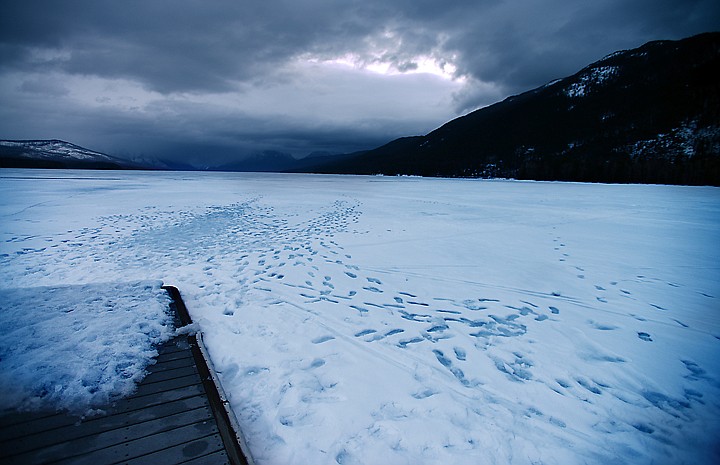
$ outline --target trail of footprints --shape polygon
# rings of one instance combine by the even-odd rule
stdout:
[[[615,302],[622,302],[626,299],[632,301],[638,301],[631,291],[623,287],[619,281],[610,281],[606,283],[596,283],[592,285],[595,295],[595,300],[598,304],[612,306],[610,298]],[[560,254],[558,260],[570,266],[578,279],[586,280],[586,267],[571,264],[567,261],[573,259],[568,251],[566,243],[557,234],[553,239],[554,250]],[[641,285],[645,284],[664,285],[675,287],[680,287],[676,283],[664,281],[644,275],[637,275],[629,282],[633,285]],[[619,328],[613,325],[603,324],[588,320],[588,324],[591,328],[599,330],[613,330]],[[653,342],[651,334],[646,331],[640,330],[635,333],[642,342]],[[646,302],[645,305],[654,311],[668,312],[670,309],[652,302]],[[669,319],[684,328],[690,327],[685,323],[674,318]],[[645,317],[634,314],[630,314],[638,321],[643,322],[648,321]],[[699,293],[710,300],[715,296]]]
[[[305,228],[289,229],[288,233],[300,242],[291,245],[289,238],[283,248],[257,254],[255,285],[272,283],[294,289],[306,306],[336,304],[339,312],[349,312],[360,326],[351,337],[368,344],[379,343],[389,344],[401,350],[417,344],[432,344],[454,337],[460,332],[480,341],[474,345],[485,346],[490,339],[523,336],[528,330],[525,318],[531,318],[536,322],[550,321],[561,312],[554,306],[545,308],[528,301],[520,301],[518,305],[505,305],[497,299],[479,298],[461,300],[438,297],[427,299],[415,293],[404,290],[388,289],[381,278],[366,274],[352,263],[352,257],[332,238],[338,230],[346,227],[348,213],[338,212],[323,214],[319,220],[309,222]],[[431,349],[438,363],[463,385],[469,387],[478,384],[477,380],[468,379],[460,366],[468,360],[467,349],[456,344],[449,350],[444,347]],[[530,380],[532,363],[526,360],[520,362],[495,362],[497,369],[515,379]],[[336,338],[331,334],[311,339],[312,344],[328,344]],[[391,322],[398,318],[416,324],[417,329],[411,330],[406,323],[402,327],[393,327]],[[379,326],[362,327],[361,320],[370,315],[378,316],[367,320]],[[323,227],[317,227],[320,221],[326,222]],[[294,267],[294,271],[282,271]]]
[[[365,343],[388,343],[402,350],[417,344],[432,343],[451,338],[459,329],[478,339],[521,336],[527,332],[527,327],[518,318],[529,316],[543,322],[560,311],[553,307],[544,312],[532,303],[518,307],[503,306],[495,299],[468,299],[460,301],[442,298],[424,299],[410,291],[389,289],[380,277],[364,274],[334,238],[339,231],[348,231],[359,220],[358,203],[337,201],[315,219],[295,224],[276,218],[272,209],[259,209],[254,200],[227,208],[213,210],[203,216],[186,218],[180,227],[193,230],[194,225],[207,231],[209,222],[214,222],[212,230],[219,232],[213,237],[185,233],[191,243],[190,250],[217,249],[218,244],[232,243],[237,253],[235,279],[246,280],[255,289],[272,293],[277,286],[293,289],[305,305],[324,304],[338,305],[338,310],[360,318],[379,313],[383,318],[368,319],[376,323],[397,318],[417,324],[417,330],[395,327],[388,323],[381,327],[358,328],[351,337]],[[467,350],[456,346],[450,353],[436,348],[433,353],[439,364],[465,385],[471,385],[457,365],[467,361]],[[311,339],[312,344],[327,344],[336,338],[331,334]],[[209,258],[202,271],[211,277],[217,265]],[[229,317],[235,315],[231,308],[222,311]]]
[[[238,277],[253,269],[251,286],[271,293],[274,285],[293,289],[305,306],[335,304],[340,312],[347,312],[359,326],[351,338],[368,344],[381,343],[393,346],[400,350],[416,345],[428,344],[438,363],[464,386],[472,386],[477,382],[467,378],[461,367],[468,359],[467,349],[458,345],[434,348],[433,344],[463,334],[475,339],[475,347],[486,347],[505,338],[519,337],[527,334],[529,321],[545,324],[558,318],[562,311],[556,306],[541,306],[525,299],[510,305],[488,297],[459,300],[439,297],[423,298],[419,293],[388,288],[380,277],[367,274],[352,262],[352,258],[334,238],[341,231],[350,231],[359,218],[358,203],[337,201],[315,219],[295,224],[275,218],[271,209],[254,213],[250,205],[244,204],[234,219],[243,221],[232,231],[242,239],[238,248],[248,251],[238,263]],[[532,361],[520,353],[510,358],[493,358],[495,367],[510,379],[521,382],[532,380]],[[560,261],[566,262],[572,258],[560,238],[555,237],[556,250],[561,253]],[[618,327],[605,323],[588,320],[588,327],[600,331],[612,331]],[[336,336],[324,335],[310,340],[314,344],[331,344]],[[640,330],[636,337],[645,342],[652,342],[652,335]],[[579,279],[586,279],[584,266],[572,266]],[[416,325],[393,327],[391,322],[398,318]],[[603,302],[605,287],[597,283],[598,302]],[[362,328],[362,319],[371,315],[379,317],[366,320],[375,323]],[[565,390],[561,382],[552,389]],[[631,296],[629,291],[620,289],[622,295]],[[269,236],[274,238],[272,243],[267,242]]]
[[[235,271],[232,275],[242,290],[246,285],[271,294],[276,285],[292,289],[306,306],[336,304],[339,311],[360,318],[379,313],[387,318],[367,319],[376,323],[399,318],[412,323],[401,328],[390,325],[359,327],[351,336],[354,340],[369,344],[388,344],[401,351],[415,345],[426,345],[439,364],[464,386],[471,387],[478,382],[467,377],[462,368],[469,358],[468,351],[460,344],[434,345],[462,333],[475,339],[475,347],[486,347],[501,340],[525,335],[531,322],[547,324],[560,317],[561,309],[555,306],[544,307],[529,301],[519,301],[510,305],[491,298],[474,298],[461,300],[437,297],[427,299],[407,290],[389,289],[379,277],[365,274],[334,238],[340,232],[365,233],[357,229],[361,203],[350,200],[338,200],[314,219],[293,224],[291,218],[279,217],[272,208],[259,206],[259,199],[251,199],[247,202],[221,207],[212,207],[203,213],[175,212],[171,215],[152,210],[136,216],[114,216],[101,218],[101,227],[68,232],[65,238],[50,245],[53,260],[72,262],[76,257],[100,255],[120,267],[132,266],[150,259],[157,263],[190,264],[205,262],[201,270],[209,278],[210,294],[217,293],[224,283],[214,276],[223,260],[214,260],[215,255],[234,256]],[[507,357],[490,356],[497,370],[514,381],[525,382],[533,379],[533,361],[519,352]],[[557,379],[550,388],[563,395],[583,391],[591,396],[603,394],[609,387],[600,380],[577,377],[577,379]],[[587,280],[585,266],[571,265],[572,257],[561,237],[552,239],[560,261],[570,266],[578,279]],[[608,289],[616,290],[619,296],[632,299],[632,293],[615,282],[595,284],[593,284],[598,304],[608,303]],[[42,273],[47,259],[43,250],[21,250],[17,255],[38,255],[37,270]],[[705,371],[692,361],[687,361],[688,379],[702,379]],[[617,327],[588,319],[588,326],[599,331],[613,331]],[[161,251],[156,246],[169,235],[183,239]],[[337,337],[323,334],[311,340],[314,345],[331,344]],[[307,371],[321,369],[327,362],[319,358],[308,362]],[[433,389],[422,389],[412,395],[420,400],[436,393]],[[639,330],[636,335],[640,341],[651,343],[653,338],[650,332]],[[647,399],[652,405],[684,405],[657,398]],[[653,282],[652,278],[640,275],[636,277],[638,283]],[[234,309],[220,309],[228,318],[235,315]],[[7,242],[21,242],[32,238],[13,237]],[[657,312],[668,312],[664,307],[652,304]],[[16,258],[7,254],[0,259],[9,261]],[[686,327],[685,323],[675,320],[678,325]]]
[[[321,221],[331,221],[322,228],[316,228],[316,223],[311,223],[306,230],[305,243],[299,248],[288,247],[275,253],[272,258],[278,269],[290,263],[296,267],[305,269],[304,273],[294,273],[295,279],[282,282],[284,286],[295,287],[306,305],[337,304],[339,312],[350,312],[359,326],[351,338],[366,344],[386,344],[403,351],[414,345],[422,345],[430,351],[440,366],[466,388],[480,384],[478,380],[469,377],[462,368],[469,358],[467,350],[462,344],[434,344],[463,334],[475,339],[474,346],[480,348],[500,344],[503,338],[521,337],[527,333],[529,324],[549,324],[560,317],[561,311],[557,306],[542,306],[528,300],[520,300],[511,304],[490,298],[454,299],[439,297],[424,298],[419,293],[389,288],[380,277],[367,274],[352,262],[352,258],[339,243],[332,239],[339,228],[346,228],[347,222],[342,211],[321,216]],[[528,382],[536,379],[533,373],[534,363],[527,355],[517,352],[502,356],[489,352],[485,352],[497,370],[514,382]],[[601,380],[578,376],[573,379],[559,379],[554,382],[542,381],[551,389],[562,395],[571,395],[591,402],[593,397],[602,395],[611,388]],[[572,266],[578,280],[585,280],[588,276],[584,267],[568,264],[572,257],[558,236],[556,248],[561,254],[560,261]],[[606,303],[607,286],[614,287],[620,295],[631,298],[631,292],[619,286],[616,281],[606,285],[594,284],[598,302]],[[599,331],[613,331],[620,328],[607,322],[587,320],[588,328]],[[335,336],[325,335],[311,340],[312,344],[332,344]],[[411,394],[418,399],[432,396],[436,393],[430,388]],[[644,342],[653,342],[652,336],[646,331],[637,331],[637,337]],[[265,269],[267,278],[284,279],[286,274]],[[416,324],[393,328],[392,323],[397,318]],[[367,319],[373,323],[362,328],[362,319],[371,315],[379,317]],[[561,421],[557,420],[557,426],[562,427]]]

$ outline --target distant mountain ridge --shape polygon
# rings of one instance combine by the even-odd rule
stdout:
[[[76,169],[139,169],[144,167],[137,164],[99,152],[94,151],[62,140],[52,139],[54,140],[0,140],[0,167],[25,168],[53,168]]]
[[[309,168],[325,163],[329,159],[339,160],[344,158],[348,155],[338,155],[326,153],[317,153],[311,154],[306,157],[298,159],[289,154],[275,151],[265,151],[234,162],[208,168],[208,170],[215,171],[265,172],[301,172]]]
[[[305,171],[332,173],[440,176],[445,177],[503,177],[523,179],[604,182],[622,182],[720,185],[720,33],[706,33],[683,40],[650,42],[636,49],[614,53],[572,75],[455,119],[427,135],[397,139],[383,146],[345,159],[316,166]]]
[[[302,159],[296,159],[289,154],[271,151],[261,153],[223,165],[200,168],[179,162],[148,157],[136,158],[129,160],[94,151],[62,140],[55,139],[51,140],[0,140],[0,167],[13,168],[49,168],[72,169],[133,169],[186,171],[191,170],[256,172],[277,172],[303,169],[320,164],[329,158],[342,159],[344,155],[337,155],[321,153],[312,154]]]

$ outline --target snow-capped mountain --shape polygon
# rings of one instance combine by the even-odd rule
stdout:
[[[523,179],[720,185],[720,33],[708,33],[677,41],[655,41],[636,49],[614,53],[572,75],[453,120],[427,135],[399,139],[377,149],[361,153],[350,159],[317,167],[316,172],[404,174],[434,176],[511,177]]]
[[[45,168],[80,168],[103,169],[138,169],[139,165],[102,153],[90,150],[71,143],[59,140],[0,140],[0,167]]]

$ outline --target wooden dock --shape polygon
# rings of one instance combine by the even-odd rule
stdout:
[[[0,412],[0,464],[86,464],[90,465],[117,464],[211,464],[252,465],[248,458],[242,437],[236,433],[237,428],[211,368],[204,358],[201,339],[193,335],[180,335],[158,348],[157,363],[147,368],[148,373],[133,395],[104,408],[107,414],[82,420],[70,414],[53,412]],[[167,287],[174,301],[172,307],[177,311],[177,325],[187,324],[190,320],[177,288]]]

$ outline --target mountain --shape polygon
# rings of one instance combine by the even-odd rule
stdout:
[[[217,171],[265,172],[304,172],[313,167],[326,163],[330,159],[337,161],[347,158],[349,155],[334,155],[329,153],[321,152],[313,153],[304,158],[296,159],[290,154],[274,151],[265,151],[253,156],[230,163],[214,167],[208,168],[208,170]]]
[[[143,166],[78,146],[74,144],[59,140],[0,140],[0,167],[25,168],[53,168],[76,169],[142,169]]]
[[[289,170],[295,167],[296,159],[289,154],[275,151],[265,151],[249,157],[229,163],[213,167],[208,168],[209,170],[218,171],[262,172],[275,171],[282,171]]]
[[[200,168],[177,161],[160,159],[150,156],[136,156],[130,159],[119,158],[84,148],[74,144],[60,140],[0,140],[0,168],[50,168],[73,169],[136,169],[185,171],[198,170],[221,171],[262,172],[302,171],[309,167],[324,163],[331,157],[335,160],[342,160],[347,155],[337,155],[321,152],[315,153],[299,160],[289,154],[273,151],[267,151],[228,164]]]
[[[558,80],[456,119],[424,136],[401,138],[381,147],[338,161],[318,165],[306,171],[325,173],[339,173],[468,177],[504,177],[520,179],[720,185],[720,33],[708,33],[677,41],[654,41],[632,50],[616,52],[568,77]]]

